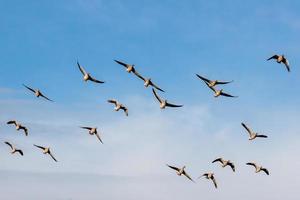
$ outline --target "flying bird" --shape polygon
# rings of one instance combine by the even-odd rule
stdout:
[[[253,140],[257,138],[258,137],[262,138],[266,138],[269,136],[259,134],[252,131],[246,124],[242,123],[240,124],[245,128],[249,135],[249,140]]]
[[[27,128],[16,121],[14,120],[10,120],[12,121],[8,121],[7,124],[11,124],[15,125],[17,131],[22,130],[23,130],[26,136],[28,136],[28,129]]]
[[[284,55],[274,55],[266,60],[268,60],[268,61],[272,59],[274,59],[278,62],[277,63],[281,64],[279,63],[283,63],[288,71],[289,73],[290,71],[290,67],[289,62],[285,57]]]
[[[214,93],[214,97],[217,97],[222,96],[235,98],[238,96],[234,96],[227,93],[223,92],[223,89],[219,90],[218,90],[213,87],[209,86],[209,85],[206,81],[205,83]]]
[[[187,177],[187,178],[193,182],[195,181],[187,174],[185,170],[186,166],[181,167],[183,168],[179,168],[172,166],[171,166],[167,164],[168,167],[176,171],[177,175],[179,176],[183,175]]]
[[[34,146],[43,150],[43,154],[49,154],[56,163],[57,161],[53,155],[52,154],[50,150],[50,147],[45,147],[37,145],[34,144]]]
[[[212,180],[215,187],[216,189],[217,187],[217,183],[215,177],[214,178],[214,173],[204,173],[203,175],[198,178],[200,178],[204,176],[207,180],[208,179]]]
[[[196,74],[197,77],[207,83],[209,87],[213,87],[220,84],[227,84],[232,82],[234,81],[222,81],[214,80],[210,80],[204,77],[199,75],[200,74]]]
[[[163,91],[161,92],[166,92],[163,90],[155,84],[152,82],[151,78],[147,79],[148,78],[145,78],[139,74],[137,73],[135,73],[135,75],[144,81],[144,86],[146,87],[151,86],[158,90]]]
[[[24,84],[22,85],[27,88],[29,90],[34,93],[36,97],[42,97],[47,100],[53,102],[53,100],[52,100],[47,97],[38,89],[33,89],[29,87]]]
[[[213,161],[212,162],[212,163],[219,162],[221,163],[223,168],[227,166],[230,166],[234,173],[235,171],[235,165],[229,160],[225,160],[222,158],[218,158]]]
[[[248,165],[255,167],[255,173],[258,173],[262,171],[266,173],[268,176],[269,174],[269,173],[268,169],[264,168],[265,167],[260,166],[253,162],[250,162],[245,164]]]
[[[167,107],[181,107],[184,105],[179,105],[168,103],[168,101],[166,100],[161,99],[153,88],[152,87],[152,91],[154,95],[159,102],[160,103],[160,107],[161,109],[165,109]]]
[[[120,109],[124,111],[127,117],[128,115],[128,111],[127,107],[126,107],[122,104],[118,102],[118,101],[114,99],[111,99],[107,101],[110,103],[115,104],[114,110],[117,111],[121,110]]]
[[[92,135],[96,135],[96,136],[101,143],[103,144],[103,142],[100,137],[100,134],[99,136],[96,126],[95,128],[89,127],[81,127],[79,128],[86,129],[87,129],[89,134]]]
[[[100,81],[94,78],[89,74],[91,73],[86,72],[84,68],[78,63],[80,62],[77,62],[77,65],[79,69],[83,75],[83,79],[86,83],[86,81],[91,81],[97,83],[105,83],[104,81]]]
[[[127,64],[117,60],[114,60],[115,62],[125,67],[127,72],[129,73],[134,72],[132,73],[137,73],[135,68],[133,67],[136,65],[132,64]]]
[[[11,153],[10,151],[11,154],[18,153],[22,156],[23,156],[23,151],[19,149],[17,149],[10,143],[6,141],[5,144],[7,144],[11,149]]]

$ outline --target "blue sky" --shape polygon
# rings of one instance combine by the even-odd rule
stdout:
[[[25,199],[74,199],[133,199],[197,199],[201,196],[213,200],[223,197],[239,200],[252,187],[254,191],[246,200],[254,198],[296,200],[300,181],[293,179],[300,173],[292,171],[300,167],[300,162],[293,160],[300,150],[298,129],[300,97],[297,87],[300,83],[299,60],[300,2],[296,1],[191,1],[139,1],[135,0],[121,1],[88,0],[62,1],[0,1],[0,52],[1,58],[0,101],[1,141],[9,140],[24,150],[25,156],[21,158],[8,154],[8,149],[4,144],[0,146],[0,175],[7,178],[0,180],[0,192],[6,200]],[[180,109],[169,109],[161,111],[149,88],[145,89],[142,82],[115,63],[114,58],[135,64],[138,71],[167,91],[160,95],[172,102],[186,105]],[[221,189],[216,191],[209,182],[200,179],[193,185],[166,168],[165,163],[181,166],[185,164],[194,178],[207,171],[215,171]],[[234,80],[232,84],[224,86],[225,91],[240,97],[236,99],[214,98],[210,90],[196,78],[195,72],[213,79]],[[268,134],[270,138],[250,143],[240,124],[243,120],[257,131]],[[77,60],[97,78],[107,82],[102,85],[84,83],[76,64]],[[209,163],[219,155],[237,162],[237,174]],[[254,160],[270,168],[271,176],[255,175],[244,163]],[[11,119],[17,119],[29,127],[30,135],[26,138],[4,123]],[[33,143],[51,146],[59,162],[55,163],[31,147]],[[104,145],[100,145],[94,138],[78,128],[80,126],[98,126],[102,133]],[[105,101],[110,98],[116,98],[129,107],[129,117],[113,111],[113,107]],[[23,88],[23,83],[40,89],[56,103],[50,103],[36,98]],[[291,74],[282,66],[266,59],[276,53],[286,55],[291,65]],[[15,184],[21,187],[18,194],[13,192]]]

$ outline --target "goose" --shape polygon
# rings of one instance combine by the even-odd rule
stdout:
[[[268,61],[272,59],[275,59],[279,64],[282,63],[284,64],[288,72],[290,72],[290,69],[289,62],[285,57],[284,55],[274,55],[266,60],[268,60]]]
[[[151,78],[147,79],[148,78],[144,78],[144,77],[137,73],[135,73],[135,75],[144,81],[144,86],[146,87],[151,86],[160,91],[165,92],[164,90],[163,90],[155,84],[152,82]]]
[[[6,141],[5,144],[6,144],[11,148],[11,152],[9,153],[13,154],[17,152],[18,153],[22,156],[23,156],[23,151],[19,149],[17,149],[10,143]]]
[[[115,108],[114,106],[115,111],[119,111],[121,108],[125,113],[127,117],[128,115],[128,109],[123,105],[116,100],[115,99],[111,99],[107,101],[110,103],[115,104]]]
[[[28,129],[24,126],[21,125],[21,124],[14,120],[10,120],[12,121],[8,121],[7,124],[11,124],[15,125],[17,131],[22,130],[24,131],[26,137],[27,135],[28,137]]]
[[[230,97],[235,98],[239,97],[238,96],[234,96],[226,93],[222,91],[224,90],[223,89],[219,90],[218,90],[213,87],[209,86],[209,85],[206,81],[205,83],[214,93],[214,97],[216,97],[216,98],[220,96]]]
[[[227,84],[232,82],[234,81],[222,81],[214,80],[210,80],[204,77],[199,75],[200,74],[196,74],[197,77],[207,83],[208,83],[209,88],[210,87],[213,87],[220,84]]]
[[[100,81],[94,78],[89,74],[91,73],[86,72],[84,68],[78,63],[80,62],[77,62],[77,65],[79,69],[83,75],[83,79],[85,82],[90,81],[97,83],[104,84],[102,83],[106,83],[104,81]]]
[[[127,72],[129,73],[134,72],[132,73],[137,73],[135,68],[133,67],[136,65],[132,64],[127,64],[117,60],[114,60],[115,62],[125,67]]]
[[[181,107],[184,105],[177,105],[169,103],[167,102],[169,101],[161,99],[153,88],[152,87],[152,91],[154,95],[159,102],[160,103],[160,107],[161,109],[165,109],[167,107]]]
[[[257,138],[258,137],[262,138],[266,138],[269,136],[259,134],[252,131],[246,124],[242,123],[241,124],[246,130],[249,134],[249,140],[253,140]]]
[[[99,135],[96,126],[95,128],[89,127],[81,127],[79,128],[86,129],[87,129],[89,134],[92,135],[96,135],[96,136],[103,145],[103,142],[100,137]]]
[[[181,167],[183,168],[179,168],[172,166],[171,166],[167,164],[168,167],[176,171],[177,175],[179,176],[183,175],[193,182],[195,181],[187,174],[185,170],[186,166]]]
[[[42,93],[39,89],[33,89],[29,87],[24,84],[22,85],[27,88],[29,90],[34,93],[36,97],[42,97],[47,100],[53,102],[54,102],[54,101],[50,99],[43,94]]]
[[[225,160],[222,158],[218,158],[213,161],[212,162],[212,163],[219,162],[221,163],[223,168],[227,166],[230,166],[234,173],[235,171],[235,165],[229,160]]]
[[[203,176],[207,179],[209,179],[213,181],[215,188],[217,188],[217,183],[215,177],[214,178],[214,173],[212,173],[208,172],[210,173],[205,173],[201,176],[199,178],[203,177]]]
[[[248,162],[250,163],[246,163],[246,165],[254,166],[255,168],[255,173],[258,173],[262,171],[265,172],[268,176],[269,174],[269,173],[268,169],[264,168],[265,167],[260,166],[253,162]]]
[[[43,154],[49,154],[56,163],[57,161],[53,155],[52,154],[50,150],[50,147],[45,147],[37,145],[34,144],[34,146],[43,150]]]

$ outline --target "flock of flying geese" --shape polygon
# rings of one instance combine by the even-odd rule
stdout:
[[[144,81],[144,86],[147,87],[152,86],[152,91],[154,96],[157,100],[161,109],[165,109],[167,107],[182,107],[183,105],[174,104],[170,103],[165,99],[163,99],[158,95],[156,90],[163,92],[166,92],[155,84],[150,78],[146,78],[140,75],[135,68],[135,65],[131,64],[127,64],[117,60],[113,60],[117,63],[125,67],[127,72],[136,75],[140,79]],[[214,97],[222,96],[235,98],[237,97],[224,92],[223,89],[218,90],[216,87],[218,85],[222,85],[231,83],[234,81],[225,81],[211,80],[197,74],[195,75],[204,82],[207,87],[211,89],[214,93]],[[89,81],[101,84],[105,83],[104,81],[100,81],[93,77],[77,62],[78,67],[83,76],[83,79],[85,82]],[[126,116],[128,116],[128,108],[115,99],[109,99],[108,103],[114,104],[114,110],[116,111],[123,110]],[[281,63],[285,65],[286,69],[290,72],[289,62],[284,55],[274,55],[266,60],[276,59],[277,63]],[[257,138],[267,138],[266,135],[259,134],[251,130],[245,123],[241,123],[249,135],[249,140],[253,140]],[[26,137],[28,134],[28,129],[19,122],[15,120],[11,120],[6,123],[9,125],[14,125],[17,131],[23,131]],[[181,168],[172,166],[167,164],[168,167],[176,171],[177,175],[180,176],[184,175],[186,177],[190,180],[194,182],[194,181],[188,174],[185,169],[186,165]],[[235,173],[235,166],[232,161],[221,158],[218,158],[211,162],[214,163],[219,162],[223,167],[229,166]],[[88,131],[89,135],[95,135],[100,142],[103,143],[99,132],[96,127],[89,127],[84,126],[79,127]],[[42,97],[48,101],[55,102],[46,96],[38,89],[34,89],[24,84],[22,85],[33,93],[37,97]],[[247,165],[255,167],[255,173],[261,172],[261,171],[268,175],[269,175],[269,170],[253,162],[247,163]],[[34,144],[32,145],[40,149],[41,149],[43,154],[48,154],[56,163],[57,161],[50,150],[50,147],[46,147]],[[7,141],[3,142],[11,148],[11,154],[19,153],[22,157],[24,154],[21,149],[17,149],[14,145]],[[216,189],[217,188],[217,184],[214,173],[208,172],[199,177],[204,177],[212,181]]]

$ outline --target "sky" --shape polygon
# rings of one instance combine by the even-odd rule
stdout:
[[[216,200],[221,198],[230,199],[296,200],[298,196],[300,161],[296,159],[300,151],[299,121],[300,97],[298,90],[300,83],[299,56],[300,2],[295,0],[216,1],[193,0],[183,1],[159,0],[82,0],[40,1],[0,0],[0,50],[1,60],[0,75],[0,193],[4,200],[30,200],[34,199],[55,200],[95,200],[99,199],[116,200],[121,198],[125,200],[198,199]],[[158,94],[172,103],[185,104],[182,108],[160,110],[159,105],[149,88],[145,88],[142,81],[133,75],[126,72],[125,68],[115,63],[114,58],[134,65],[142,76],[149,77],[167,92]],[[235,81],[222,87],[225,91],[239,98],[214,97],[212,92],[196,77],[196,73],[212,79]],[[96,78],[105,81],[105,84],[85,83],[76,65],[77,61]],[[260,139],[250,142],[240,122],[245,122],[257,132],[268,135],[269,139]],[[290,60],[291,72],[287,72],[285,67],[266,59],[275,54],[283,54]],[[117,99],[129,108],[128,118],[121,112],[115,112],[107,100],[112,98]],[[14,118],[29,128],[29,137],[25,136],[5,123]],[[236,165],[236,173],[211,162],[218,157],[232,160]],[[187,171],[197,182],[193,183],[168,168],[166,164],[180,167],[185,165]],[[22,83],[39,89],[55,102],[50,102],[37,98],[22,86]],[[254,173],[254,169],[244,163],[254,161],[269,169],[270,176]],[[80,126],[98,127],[104,144],[99,143],[96,137],[88,135]],[[33,146],[33,144],[49,146],[57,159],[56,163]],[[205,172],[214,172],[219,186],[216,191],[211,182],[203,178],[196,179]],[[9,141],[24,151],[24,156],[11,155],[4,141]]]

